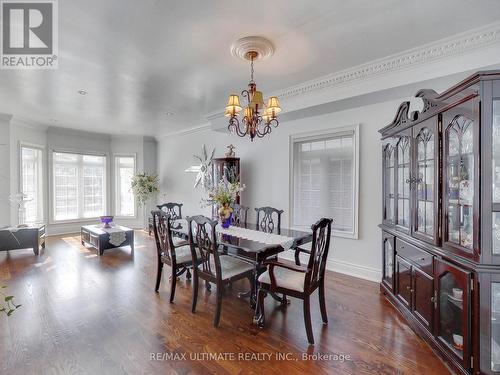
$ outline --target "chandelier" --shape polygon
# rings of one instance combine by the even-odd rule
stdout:
[[[251,78],[247,89],[242,91],[241,95],[244,99],[246,103],[244,110],[240,104],[240,97],[236,94],[231,94],[226,105],[224,115],[229,118],[229,122],[228,129],[241,137],[249,136],[252,141],[256,137],[261,138],[271,133],[272,127],[279,126],[278,113],[282,111],[277,96],[270,96],[265,106],[262,92],[257,90],[257,86],[254,80],[254,60],[262,58],[262,54],[255,50],[247,50],[244,54],[239,56],[250,61],[251,71]],[[259,38],[257,37],[248,37],[239,40],[253,38]],[[239,115],[243,111],[240,122]]]

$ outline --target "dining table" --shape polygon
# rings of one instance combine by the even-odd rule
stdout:
[[[249,261],[254,265],[253,286],[250,291],[243,293],[239,293],[240,297],[250,297],[250,305],[254,310],[257,302],[258,280],[259,275],[267,269],[262,265],[268,258],[275,258],[280,254],[312,241],[312,233],[304,231],[286,228],[266,227],[260,226],[256,223],[243,222],[233,224],[228,228],[223,228],[219,223],[216,228],[217,242],[224,252],[230,255]],[[177,235],[186,238],[188,237],[188,221],[185,219],[177,219],[172,221],[171,226],[173,232]],[[273,293],[269,294],[281,303],[287,303],[289,302]]]

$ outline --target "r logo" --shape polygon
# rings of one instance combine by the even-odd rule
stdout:
[[[36,2],[2,1],[2,6],[2,49],[3,55],[52,55],[54,52],[54,32],[53,5],[52,1]]]

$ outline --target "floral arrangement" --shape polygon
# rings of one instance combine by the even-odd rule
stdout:
[[[230,206],[235,203],[237,198],[246,186],[238,181],[234,182],[230,182],[224,177],[216,186],[207,190],[208,198],[203,201],[207,207],[216,204],[219,208],[218,213],[224,227],[228,227],[230,223],[230,220],[233,210]]]
[[[131,188],[133,193],[137,200],[139,206],[145,206],[148,201],[157,193],[159,192],[159,185],[158,176],[154,175],[149,175],[145,173],[140,173],[133,176],[131,184]]]
[[[18,308],[22,305],[16,305],[14,302],[14,296],[10,295],[7,295],[3,290],[8,287],[6,286],[0,286],[0,312],[4,312],[7,316],[11,316],[17,308]]]
[[[230,183],[226,178],[224,178],[214,187],[207,190],[208,195],[208,199],[204,200],[207,206],[211,205],[216,204],[220,206],[228,206],[235,202],[240,193],[245,189],[245,185],[242,184],[238,181]]]

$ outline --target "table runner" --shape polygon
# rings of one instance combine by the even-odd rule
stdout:
[[[285,250],[289,250],[292,246],[294,242],[294,238],[271,233],[244,228],[236,226],[230,226],[228,229],[222,228],[219,223],[216,227],[216,232],[222,234],[250,240],[263,243],[270,245],[281,245]],[[186,234],[188,233],[187,220],[183,219],[173,220],[172,227],[175,228],[179,224],[183,227],[178,230]]]
[[[115,246],[118,247],[123,243],[126,241],[126,234],[122,229],[118,228],[110,227],[111,228],[106,228],[101,225],[96,225],[95,227],[109,234],[109,243],[110,243]]]

